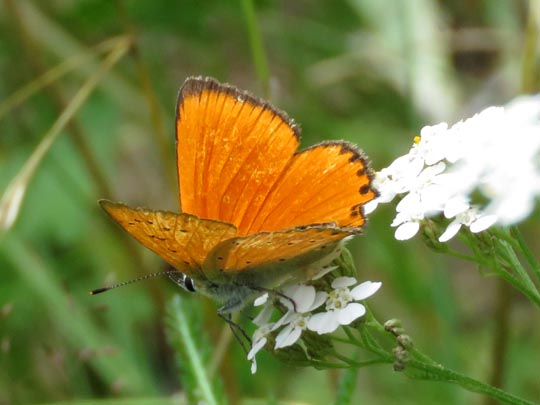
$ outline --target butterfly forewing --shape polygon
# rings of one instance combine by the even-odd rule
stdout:
[[[179,94],[177,110],[177,159],[182,211],[202,217],[233,223],[238,227],[239,234],[247,234],[246,226],[252,222],[278,179],[284,174],[299,144],[298,129],[286,115],[269,104],[231,86],[222,85],[211,79],[191,78],[186,81]]]
[[[206,220],[187,214],[179,214],[163,211],[155,211],[144,209],[134,209],[120,203],[115,203],[105,200],[101,200],[100,205],[121,227],[142,244],[157,254],[174,267],[189,276],[197,278],[201,266],[210,251],[221,242],[236,235],[236,230],[233,225],[216,221]]]

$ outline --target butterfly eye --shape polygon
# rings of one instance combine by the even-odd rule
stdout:
[[[192,278],[185,276],[184,279],[184,287],[187,291],[194,292],[196,291],[195,284]]]
[[[189,292],[194,292],[196,291],[195,284],[193,279],[180,272],[176,271],[173,271],[168,274],[169,277],[173,282]]]

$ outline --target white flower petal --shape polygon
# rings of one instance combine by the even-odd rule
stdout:
[[[496,222],[498,218],[496,215],[484,215],[486,216],[482,216],[472,223],[469,228],[470,229],[472,233],[477,233],[486,230]]]
[[[402,224],[396,229],[396,230],[394,235],[397,240],[407,240],[415,236],[418,231],[420,227],[420,226],[419,222],[407,222]]]
[[[275,349],[279,349],[285,347],[293,345],[301,336],[302,331],[299,327],[294,327],[290,324],[288,325],[277,335],[276,340]]]
[[[312,306],[310,307],[309,311],[312,311],[324,304],[329,294],[324,291],[319,291],[316,293],[316,297]]]
[[[459,197],[449,199],[444,207],[444,216],[447,218],[451,218],[465,211],[470,208],[469,202],[461,196],[457,196]]]
[[[455,236],[461,228],[462,224],[459,220],[455,220],[450,223],[445,231],[439,238],[438,240],[443,243],[446,242]]]
[[[337,312],[338,320],[339,324],[344,325],[348,325],[352,322],[366,313],[366,310],[363,304],[353,302],[348,304],[348,305]]]
[[[253,304],[254,306],[258,306],[262,305],[267,302],[268,298],[268,293],[265,293],[263,294],[254,300]]]
[[[370,201],[363,206],[364,214],[367,215],[368,215],[375,211],[379,203],[380,202],[376,199]]]
[[[271,330],[273,331],[278,329],[284,325],[289,324],[294,318],[296,314],[291,308],[290,310],[285,313],[280,319],[273,324]]]
[[[333,289],[340,288],[346,288],[353,285],[357,283],[356,279],[352,277],[346,277],[342,276],[344,277],[339,277],[334,280],[333,281],[331,285]]]
[[[283,288],[283,295],[286,297],[280,297],[280,302],[284,305],[289,309],[293,309],[293,303],[294,301],[296,312],[306,312],[310,308],[314,301],[316,292],[314,287],[301,284],[291,284],[293,285],[288,285]]]
[[[358,301],[366,299],[374,294],[378,291],[382,284],[381,282],[376,282],[366,281],[357,286],[351,290],[351,295],[354,299]]]
[[[247,359],[250,360],[254,359],[257,352],[261,350],[265,345],[267,341],[267,337],[264,337],[260,339],[253,342],[253,345],[250,351],[248,352]]]
[[[324,312],[315,314],[310,317],[307,324],[307,328],[319,334],[325,334],[334,332],[339,326],[338,318],[335,311]]]
[[[255,374],[257,370],[257,365],[256,360],[254,357],[252,360],[251,369],[251,373],[254,374]]]
[[[270,319],[274,309],[272,304],[269,300],[267,303],[265,303],[262,309],[255,318],[254,318],[252,322],[257,326],[261,326],[268,323]]]

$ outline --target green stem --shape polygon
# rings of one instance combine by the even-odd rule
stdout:
[[[241,4],[245,19],[252,56],[257,76],[262,88],[263,95],[268,98],[269,92],[269,77],[270,77],[268,65],[255,12],[255,8],[252,0],[241,0]]]
[[[534,283],[526,271],[521,264],[517,256],[511,246],[505,241],[501,240],[499,244],[502,249],[500,253],[507,261],[516,275],[519,282],[519,289],[530,299],[537,305],[540,306],[540,294]],[[497,261],[495,261],[495,265],[498,267],[501,272],[502,265]]]
[[[512,308],[512,291],[508,285],[503,279],[499,278],[497,282],[496,305],[493,312],[494,324],[494,331],[493,335],[494,341],[493,347],[491,353],[491,374],[489,380],[490,385],[497,387],[502,387],[504,383],[509,342],[510,317]],[[494,398],[486,398],[485,405],[495,405]]]
[[[138,45],[136,31],[134,26],[130,18],[124,3],[122,0],[116,0],[115,3],[118,13],[126,31],[133,40],[130,50],[137,72],[142,93],[147,104],[150,116],[151,123],[154,130],[152,132],[155,138],[161,158],[165,175],[169,183],[172,187],[176,187],[176,172],[169,170],[169,163],[172,163],[174,156],[171,146],[172,143],[167,134],[167,130],[163,122],[162,114],[162,110],[155,92],[149,72]]]
[[[378,364],[387,364],[392,362],[393,361],[389,357],[383,358],[364,361],[358,361],[350,359],[345,356],[341,355],[337,352],[333,352],[332,355],[338,359],[352,367],[360,368]]]
[[[535,405],[535,403],[518,397],[497,388],[481,382],[449,369],[447,369],[440,365],[434,365],[411,359],[407,364],[407,370],[413,369],[422,372],[422,375],[409,375],[409,377],[416,379],[438,381],[443,381],[455,384],[470,391],[487,395],[509,404],[522,405]]]
[[[521,233],[518,228],[515,226],[510,228],[510,234],[514,237],[517,242],[519,249],[523,254],[531,267],[536,278],[540,283],[540,264],[534,256],[530,250],[525,242]]]
[[[201,352],[197,346],[197,336],[194,335],[191,327],[191,323],[181,304],[180,298],[177,295],[172,302],[171,310],[174,331],[177,332],[179,337],[178,342],[182,345],[188,361],[191,370],[196,381],[201,401],[207,404],[213,404],[217,405],[219,402],[212,388],[212,380],[204,366],[204,362],[201,356]]]
[[[467,261],[468,261],[476,263],[481,264],[477,258],[476,257],[460,253],[456,251],[449,249],[445,252],[451,256]]]

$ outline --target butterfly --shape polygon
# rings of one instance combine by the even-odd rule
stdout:
[[[333,259],[343,238],[360,233],[366,220],[362,207],[376,196],[369,165],[361,150],[346,141],[325,141],[298,152],[301,130],[291,118],[268,102],[228,84],[222,84],[211,78],[191,77],[186,80],[179,92],[176,111],[176,151],[181,213],[130,207],[122,203],[100,200],[100,205],[114,221],[143,245],[160,256],[179,272],[173,279],[189,291],[198,291],[222,303],[218,313],[228,314],[244,306],[265,291],[273,291],[288,282],[308,280],[325,264]]]

